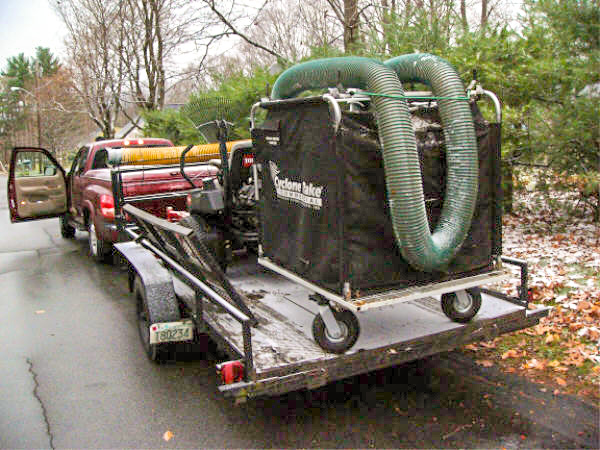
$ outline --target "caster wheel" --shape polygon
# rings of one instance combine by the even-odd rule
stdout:
[[[333,316],[337,321],[342,333],[340,337],[334,337],[330,335],[320,314],[316,315],[312,325],[312,330],[314,339],[323,349],[333,353],[343,353],[355,343],[359,335],[360,329],[358,319],[351,311],[345,310],[340,311],[332,310]]]
[[[469,289],[443,294],[441,300],[441,307],[446,316],[452,320],[459,323],[465,323],[470,321],[477,313],[481,306],[481,293],[479,288],[471,288]]]

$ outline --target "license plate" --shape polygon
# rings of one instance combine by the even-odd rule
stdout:
[[[194,326],[192,320],[184,320],[184,321],[160,323],[150,325],[150,344],[156,344],[166,342],[186,341],[193,339],[193,334]]]

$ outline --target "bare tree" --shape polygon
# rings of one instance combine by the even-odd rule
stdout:
[[[240,38],[248,44],[267,53],[280,60],[286,60],[286,58],[271,47],[263,44],[262,40],[254,40],[246,31],[247,27],[251,24],[255,22],[269,2],[269,0],[265,0],[259,8],[251,8],[247,5],[241,4],[235,0],[201,0],[202,4],[207,7],[214,17],[213,25],[221,24],[224,28],[222,31],[217,32],[210,36],[211,41],[234,35]]]
[[[460,0],[460,9],[459,14],[461,26],[463,31],[467,32],[471,30],[483,30],[489,25],[506,25],[515,17],[517,9],[514,6],[515,4],[507,0]]]
[[[224,50],[217,56],[213,53],[209,64],[212,68],[229,66],[229,61],[235,61],[237,70],[258,65],[269,66],[277,61],[285,63],[297,61],[309,55],[314,48],[325,47],[343,48],[344,29],[343,25],[343,11],[339,17],[331,7],[330,0],[314,0],[310,2],[295,0],[265,0],[258,5],[251,7],[239,0],[200,0],[212,17],[213,32],[209,35],[212,43],[230,37],[235,37],[239,39],[234,51]]]
[[[342,31],[337,21],[328,10],[327,0],[319,0],[309,3],[287,0],[272,0],[269,4],[247,29],[248,35],[254,40],[262,39],[263,44],[274,50],[288,61],[297,61],[310,55],[312,49],[319,47],[329,47],[335,45],[341,45]],[[269,66],[277,61],[272,55],[264,52],[259,52],[246,42],[242,42],[239,48],[240,55],[244,62],[244,66]]]
[[[344,48],[345,52],[350,53],[356,50],[361,40],[360,27],[360,17],[364,9],[370,7],[370,3],[359,9],[359,0],[327,0],[327,2],[343,27],[344,43]]]
[[[53,0],[55,9],[59,14],[66,26],[68,33],[66,44],[74,87],[80,96],[90,118],[102,131],[105,138],[110,138],[114,136],[116,120],[121,110],[120,97],[123,89],[124,69],[121,58],[114,49],[124,46],[118,41],[123,35],[117,32],[115,26],[123,19],[119,16],[120,8],[117,0]]]
[[[122,21],[118,32],[122,34],[121,45],[118,52],[125,70],[129,92],[134,102],[148,110],[163,108],[165,101],[165,96],[169,81],[182,75],[175,58],[185,46],[192,44],[204,32],[198,9],[185,0],[120,0],[119,5]]]
[[[90,131],[91,122],[85,109],[74,88],[73,82],[67,70],[61,68],[54,75],[42,78],[38,84],[37,92],[38,106],[41,112],[39,125],[43,143],[46,148],[59,157],[63,156],[62,152],[73,149],[80,140],[81,134]]]
[[[460,0],[460,15],[462,27],[464,32],[468,32],[469,31],[469,27],[467,17],[467,9],[466,0]]]

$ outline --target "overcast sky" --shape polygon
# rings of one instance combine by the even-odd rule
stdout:
[[[28,57],[34,56],[36,46],[48,47],[52,53],[60,58],[63,56],[63,26],[61,21],[50,6],[48,0],[0,0],[0,70],[4,70],[6,66],[6,58],[23,53]]]

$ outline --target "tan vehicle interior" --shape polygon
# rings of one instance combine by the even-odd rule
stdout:
[[[19,152],[15,172],[15,189],[18,215],[22,218],[31,218],[62,213],[66,211],[67,203],[66,184],[61,172],[44,154],[37,152]]]

